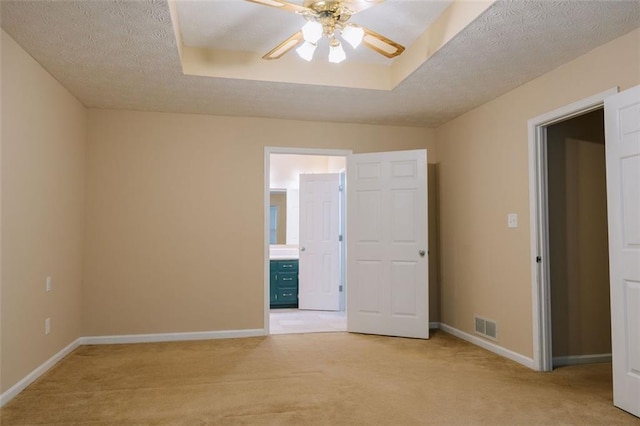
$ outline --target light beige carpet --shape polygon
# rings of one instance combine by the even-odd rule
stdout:
[[[303,334],[209,341],[80,347],[0,410],[2,425],[23,424],[105,424],[336,425],[639,425],[639,419],[612,406],[611,365],[605,364],[559,368],[552,373],[537,373],[444,333],[438,331],[429,341],[338,333]]]

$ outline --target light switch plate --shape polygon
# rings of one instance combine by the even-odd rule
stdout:
[[[518,215],[515,213],[509,213],[507,217],[507,222],[508,228],[517,228],[518,226]]]
[[[46,292],[50,292],[52,289],[51,281],[51,277],[47,276],[49,277],[46,277]]]

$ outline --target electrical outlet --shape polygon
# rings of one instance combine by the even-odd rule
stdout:
[[[50,292],[52,290],[51,277],[49,276],[47,277],[46,278],[46,292]]]
[[[51,334],[50,333],[50,318],[46,318],[45,321],[45,335]]]
[[[517,228],[518,226],[518,215],[514,213],[509,213],[507,219],[508,228]]]

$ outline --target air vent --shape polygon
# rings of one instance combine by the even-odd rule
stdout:
[[[477,316],[475,316],[475,333],[483,336],[493,340],[497,340],[497,322],[493,321]]]

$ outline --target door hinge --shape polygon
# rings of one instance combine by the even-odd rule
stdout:
[[[343,235],[339,235],[338,240],[340,242],[344,241],[343,240]]]
[[[341,285],[339,285],[339,292],[342,292],[343,290],[343,286]]]
[[[339,192],[342,192],[344,189],[344,185],[340,184],[338,188]]]
[[[542,259],[541,260],[541,256],[536,256],[536,263],[541,263]]]

